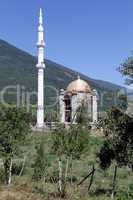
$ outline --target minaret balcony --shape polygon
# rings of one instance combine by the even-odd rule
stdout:
[[[35,66],[40,69],[44,69],[45,68],[45,64],[43,63],[39,63]]]
[[[40,41],[42,42],[37,42],[37,47],[40,48],[40,47],[43,48],[45,47],[45,45],[44,41]]]

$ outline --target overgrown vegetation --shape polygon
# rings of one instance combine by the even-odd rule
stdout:
[[[66,193],[66,183],[68,176],[68,172],[70,169],[71,177],[71,185],[73,181],[72,180],[73,160],[78,159],[80,159],[81,156],[85,151],[88,144],[88,132],[86,129],[79,125],[71,125],[68,129],[64,129],[64,125],[60,126],[62,125],[58,126],[57,127],[52,134],[52,152],[56,154],[58,158],[59,170],[59,190],[61,197],[64,197]],[[65,169],[63,165],[63,161],[64,161],[65,167]]]
[[[106,133],[106,138],[105,140],[98,156],[100,160],[100,164],[101,168],[105,170],[106,168],[110,167],[111,164],[114,160],[114,171],[112,187],[112,199],[114,196],[115,192],[115,188],[117,173],[118,167],[127,166],[132,170],[133,168],[133,118],[124,113],[118,109],[116,108],[112,108],[107,114],[106,118],[104,118],[101,126]]]
[[[13,159],[20,153],[21,149],[20,150],[21,145],[24,145],[26,141],[26,139],[30,131],[30,118],[29,116],[23,108],[9,107],[10,108],[5,107],[1,107],[0,110],[0,150],[1,162],[3,162],[5,175],[5,180],[6,184],[10,184],[11,182],[12,173]]]
[[[94,130],[87,129],[86,126],[80,125],[72,125],[66,130],[63,125],[58,125],[52,133],[34,133],[30,134],[30,142],[26,142],[26,136],[29,131],[29,122],[25,115],[25,110],[11,109],[7,119],[6,129],[1,129],[1,138],[7,141],[8,136],[14,135],[13,139],[9,137],[13,143],[13,151],[15,156],[11,157],[13,163],[11,172],[12,176],[12,183],[8,188],[8,194],[5,185],[5,179],[3,176],[3,166],[1,163],[0,171],[1,187],[0,196],[3,196],[3,192],[10,200],[10,195],[14,194],[14,199],[18,199],[19,194],[22,199],[31,199],[36,197],[38,199],[58,199],[62,198],[67,199],[89,199],[94,200],[98,198],[100,200],[108,200],[113,191],[112,197],[117,200],[131,200],[133,195],[133,186],[132,182],[133,178],[132,168],[132,146],[128,145],[132,143],[132,123],[132,118],[115,109],[111,110],[104,121],[104,128],[107,136],[104,138],[96,138]],[[1,117],[1,126],[5,128],[3,117]],[[8,128],[10,121],[10,119],[14,128]],[[26,156],[26,158],[21,155],[22,150]],[[5,135],[4,130],[8,130]],[[1,158],[5,158],[5,153]],[[0,143],[0,147],[2,148],[2,143]],[[115,168],[116,164],[119,170]],[[123,142],[122,146],[119,145]],[[122,148],[124,148],[124,153],[122,149]]]

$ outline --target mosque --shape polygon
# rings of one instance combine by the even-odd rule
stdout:
[[[87,114],[88,112],[88,117],[91,119],[92,123],[96,122],[98,117],[97,106],[97,92],[96,90],[91,88],[89,84],[78,76],[76,80],[72,81],[67,87],[66,90],[62,89],[60,90],[59,101],[59,106],[60,122],[63,123],[76,123],[76,117],[77,109],[81,106],[83,102],[86,104]],[[36,127],[38,130],[42,130],[45,128],[44,117],[44,71],[45,67],[44,54],[45,44],[44,37],[43,18],[42,13],[42,9],[40,9],[39,21],[38,32],[38,40],[37,44],[38,54],[38,62],[36,66],[38,70],[38,92],[37,113],[37,122]]]
[[[96,90],[93,89],[93,91],[87,82],[83,80],[82,80],[78,75],[77,80],[72,81],[67,87],[66,90],[61,89],[60,94],[59,102],[60,114],[60,122],[63,123],[69,123],[71,122],[76,123],[76,116],[78,108],[79,108],[84,104],[86,107],[88,115],[88,117],[94,124],[97,120],[97,94]]]

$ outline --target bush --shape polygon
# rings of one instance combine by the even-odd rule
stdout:
[[[133,184],[129,185],[129,186],[127,190],[128,191],[119,191],[119,192],[116,197],[117,200],[132,200],[133,198]]]

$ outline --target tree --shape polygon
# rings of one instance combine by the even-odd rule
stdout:
[[[86,101],[82,101],[80,106],[77,108],[76,113],[76,122],[79,124],[90,128],[91,126],[90,127],[91,117],[89,116],[87,102]]]
[[[127,58],[125,62],[121,64],[121,67],[120,65],[119,70],[122,74],[123,75],[127,77],[126,80],[126,84],[131,85],[129,84],[133,84],[133,54],[128,58]]]
[[[4,164],[5,176],[5,180],[7,184],[10,184],[11,182],[12,170],[13,160],[14,156],[18,155],[18,153],[20,150],[20,145],[25,143],[26,139],[27,136],[30,131],[30,116],[28,112],[27,114],[24,108],[10,107],[1,107],[0,110],[0,154]]]
[[[117,97],[117,107],[124,111],[126,111],[127,107],[128,103],[127,105],[127,98],[126,94],[119,94]]]
[[[128,166],[133,166],[133,118],[124,113],[120,110],[116,108],[112,108],[107,114],[106,118],[103,121],[102,128],[103,126],[104,131],[106,132],[107,138],[103,144],[99,153],[98,156],[100,160],[100,166],[104,169],[108,168],[111,164],[112,160],[114,160],[116,164],[114,168],[113,182],[112,193],[112,197],[114,196],[115,190],[115,186],[117,171],[117,167]]]
[[[45,176],[46,169],[48,165],[48,164],[45,154],[44,146],[44,142],[42,139],[42,141],[39,146],[40,147],[36,147],[36,156],[35,160],[34,165],[33,164],[34,170],[33,179],[37,180],[38,181],[42,179],[44,180]]]
[[[114,152],[112,148],[112,144],[111,146],[110,141],[106,140],[105,140],[101,148],[99,154],[98,152],[98,156],[100,160],[100,167],[104,170],[105,170],[109,167],[110,167],[112,161],[115,157]]]
[[[79,125],[72,125],[67,129],[65,129],[63,125],[59,125],[61,126],[57,126],[56,130],[53,131],[52,136],[52,151],[58,156],[59,172],[59,192],[62,198],[63,196],[64,198],[66,191],[66,181],[68,169],[69,160],[71,163],[71,169],[72,167],[72,160],[75,159],[79,159],[82,153],[85,151],[88,144],[88,139],[89,139],[88,135],[88,131],[86,129]],[[63,160],[65,160],[66,165],[64,168],[63,165]]]

